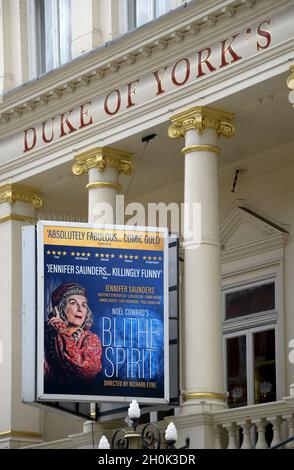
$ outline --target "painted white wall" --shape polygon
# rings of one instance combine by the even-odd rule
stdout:
[[[45,441],[49,441],[61,439],[66,437],[70,434],[81,433],[83,429],[83,424],[85,419],[81,418],[77,418],[65,413],[59,413],[55,411],[46,410],[44,413],[44,427],[43,436],[42,436]]]

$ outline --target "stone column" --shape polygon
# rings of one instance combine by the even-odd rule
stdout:
[[[107,224],[116,224],[116,197],[122,188],[119,182],[119,177],[120,173],[127,175],[131,174],[133,170],[132,156],[128,153],[119,150],[106,147],[97,147],[78,154],[75,158],[75,162],[72,168],[73,173],[78,177],[88,173],[88,183],[85,188],[89,191],[88,202],[88,223]],[[88,429],[87,424],[92,422],[86,422],[84,429]]]
[[[120,173],[127,175],[131,174],[133,169],[132,158],[130,154],[120,150],[104,147],[99,147],[83,152],[75,157],[75,162],[72,169],[74,174],[78,176],[88,173],[89,181],[86,187],[89,191],[88,206],[88,223],[111,224],[115,223],[116,219],[115,208],[116,210],[116,197],[122,187],[119,183],[119,177]]]
[[[172,117],[168,133],[171,138],[185,137],[185,147],[181,150],[185,157],[184,201],[186,205],[184,217],[183,246],[185,251],[184,270],[184,310],[182,343],[184,356],[183,387],[183,412],[188,414],[198,411],[206,411],[225,407],[221,315],[220,239],[219,226],[219,205],[218,160],[219,153],[218,139],[221,135],[228,138],[234,136],[235,130],[232,124],[232,114],[208,107],[195,107]],[[193,207],[196,203],[200,208],[202,216],[193,221]]]
[[[22,403],[21,385],[22,339],[22,283],[21,274],[22,270],[21,251],[22,247],[21,232],[22,226],[27,223],[31,224],[35,222],[35,210],[42,206],[42,200],[38,190],[16,184],[7,184],[0,187],[0,279],[1,290],[0,301],[0,348],[2,352],[0,359],[0,448],[12,448],[26,446],[40,441],[41,435],[40,410],[31,406]]]

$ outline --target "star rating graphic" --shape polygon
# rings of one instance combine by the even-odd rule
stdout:
[[[104,261],[108,261],[117,258],[121,260],[125,260],[129,262],[137,261],[141,259],[147,262],[162,261],[162,256],[154,256],[148,255],[141,256],[133,254],[127,254],[119,253],[121,254],[107,253],[94,253],[86,250],[80,251],[75,251],[73,250],[69,252],[65,250],[51,249],[46,250],[46,255],[51,255],[55,257],[58,257],[70,255],[72,257],[84,258],[87,259],[92,257],[99,258]]]
[[[53,250],[47,250],[46,253],[47,255],[60,256],[66,256],[67,254],[67,252],[66,251],[62,251],[58,250],[59,251]]]

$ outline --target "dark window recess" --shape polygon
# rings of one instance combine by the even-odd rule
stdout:
[[[254,401],[256,404],[270,402],[276,400],[276,372],[275,349],[275,330],[269,330],[253,334],[254,342]]]
[[[250,287],[237,291],[226,294],[226,319],[231,319],[265,311],[272,310],[275,308],[275,283],[269,283],[271,284],[266,284]]]
[[[146,424],[150,422],[150,413],[145,413],[141,414],[141,415],[139,419],[139,424]]]
[[[246,337],[242,335],[234,338],[230,338],[226,340],[227,354],[227,379],[228,401],[229,407],[247,406],[247,375],[246,352]]]
[[[82,402],[84,403],[78,402],[39,402],[42,406],[50,408],[74,415],[89,420],[97,420],[96,416],[91,414],[91,407],[90,403]],[[98,408],[96,404],[96,415]]]
[[[160,421],[164,419],[166,417],[170,416],[174,416],[174,408],[171,408],[165,411],[166,410],[159,410],[158,413],[158,421]]]

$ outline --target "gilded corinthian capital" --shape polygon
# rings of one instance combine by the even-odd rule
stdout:
[[[97,147],[77,155],[71,171],[77,176],[85,175],[91,168],[95,168],[99,171],[103,172],[107,167],[116,168],[118,172],[126,175],[130,175],[132,173],[133,169],[132,157],[131,154],[119,150],[106,147]]]
[[[186,131],[193,129],[200,133],[201,133],[207,128],[215,129],[219,135],[229,138],[233,137],[235,133],[235,128],[232,123],[233,115],[232,113],[228,113],[221,110],[208,107],[193,107],[186,111],[177,114],[171,117],[172,124],[169,126],[168,133],[169,137],[174,138],[183,137]]]
[[[31,204],[35,209],[39,209],[42,207],[43,203],[38,189],[18,184],[7,184],[0,187],[0,203],[7,202],[9,203],[22,202]]]

